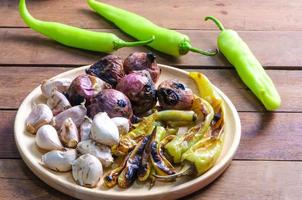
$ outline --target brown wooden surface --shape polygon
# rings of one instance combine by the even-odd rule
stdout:
[[[299,200],[302,195],[302,99],[302,20],[302,2],[298,0],[289,1],[285,0],[250,1],[242,0],[210,0],[200,1],[196,0],[184,1],[179,0],[153,1],[107,0],[106,2],[133,11],[146,17],[160,25],[170,28],[177,29],[181,32],[189,35],[194,45],[201,48],[210,49],[216,47],[217,28],[212,23],[201,20],[207,15],[213,15],[221,19],[226,27],[236,29],[262,63],[273,80],[280,93],[282,100],[282,105],[279,110],[273,113],[266,112],[260,103],[241,81],[234,70],[222,55],[211,57],[206,57],[191,53],[178,59],[158,53],[158,62],[190,70],[197,70],[202,72],[232,100],[239,112],[242,125],[242,140],[231,166],[220,178],[205,188],[184,198],[204,200],[238,199]],[[37,178],[25,165],[21,159],[15,145],[13,134],[14,118],[18,107],[27,94],[43,80],[75,67],[92,63],[98,60],[103,54],[74,49],[62,46],[34,32],[25,26],[19,16],[17,8],[18,0],[1,0],[0,5],[0,179],[0,199],[73,199],[48,186]],[[89,9],[85,0],[28,0],[28,7],[34,16],[41,19],[61,22],[81,27],[116,33],[120,37],[126,40],[134,40],[119,31],[111,24],[101,18]],[[118,50],[115,54],[125,57],[133,51],[149,51],[150,49],[141,47]]]

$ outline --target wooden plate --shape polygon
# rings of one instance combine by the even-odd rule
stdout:
[[[148,184],[142,184],[136,183],[128,189],[124,190],[117,188],[107,189],[102,187],[101,181],[97,188],[92,189],[79,186],[73,180],[71,172],[65,173],[61,173],[55,172],[44,167],[40,163],[42,153],[38,149],[35,143],[35,136],[25,131],[25,121],[31,110],[32,102],[42,101],[40,87],[37,87],[27,96],[20,106],[16,116],[14,129],[15,131],[15,140],[21,156],[30,169],[41,179],[49,185],[62,192],[77,198],[86,199],[126,199],[130,200],[139,199],[170,199],[179,198],[204,187],[218,177],[229,165],[239,145],[241,133],[241,128],[239,116],[234,106],[228,98],[218,89],[216,89],[223,99],[225,104],[225,139],[222,154],[214,167],[201,176],[193,179],[186,177],[180,179],[175,182],[157,182],[153,188],[149,189]],[[198,92],[194,82],[188,76],[188,72],[164,65],[160,65],[162,72],[159,83],[164,80],[176,78],[185,83],[197,94]],[[63,78],[61,77],[73,78],[82,73],[87,66],[74,69],[58,75],[53,78]]]

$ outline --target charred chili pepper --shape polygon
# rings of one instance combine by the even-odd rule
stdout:
[[[151,136],[152,136],[150,144],[150,149],[151,157],[150,155],[152,166],[154,167],[156,174],[161,175],[170,175],[175,174],[175,170],[171,163],[167,160],[163,154],[161,149],[160,148],[160,142],[165,135],[166,134],[166,130],[162,127],[161,126],[157,126],[156,130],[155,128],[154,130]]]
[[[122,9],[114,7],[110,5],[95,1],[96,0],[87,0],[90,7],[96,12],[105,18],[113,23],[124,32],[130,35],[135,38],[140,39],[144,39],[151,38],[154,34],[155,40],[151,43],[147,45],[161,52],[177,57],[185,54],[190,51],[198,53],[209,56],[213,56],[217,54],[217,51],[205,51],[192,47],[191,42],[188,36],[180,33],[174,30],[170,30],[156,25],[150,21],[143,17]]]
[[[132,184],[135,180],[137,178],[137,174],[138,170],[141,166],[142,157],[145,147],[149,140],[151,136],[149,135],[150,136],[145,136],[137,145],[133,150],[130,155],[128,159],[125,167],[121,173],[118,178],[118,186],[122,188],[127,188],[132,185]]]
[[[221,31],[218,37],[217,41],[219,49],[227,59],[235,68],[242,80],[252,91],[257,97],[264,105],[266,109],[271,111],[275,110],[279,108],[281,104],[281,99],[278,92],[275,87],[272,81],[265,71],[261,64],[256,58],[247,45],[234,30],[225,30],[221,22],[212,16],[209,16],[204,19],[207,20],[212,20],[218,27]]]
[[[200,121],[197,125],[190,128],[186,134],[182,135],[178,135],[170,142],[165,146],[165,148],[171,157],[173,157],[173,161],[178,164],[181,160],[181,157],[183,153],[187,150],[194,144],[202,138],[205,133],[210,127],[211,122],[214,116],[214,112],[212,106],[206,101],[198,97],[194,97],[192,109],[198,114],[200,119],[197,119]]]
[[[147,40],[143,41],[129,42],[124,41],[112,33],[98,32],[91,31],[67,25],[61,23],[41,21],[32,17],[28,11],[24,0],[20,0],[19,7],[20,14],[25,23],[31,28],[36,31],[58,42],[67,46],[88,50],[108,53],[116,50],[123,47],[128,47],[146,45],[154,40],[154,36],[152,36]]]
[[[122,136],[118,145],[114,145],[112,148],[112,153],[116,155],[125,155],[134,148],[137,144],[139,140],[147,135],[150,135],[152,132],[154,128],[154,124],[156,117],[157,112],[143,119],[138,125],[138,126],[127,134]]]
[[[155,120],[162,121],[179,121],[194,122],[197,118],[197,117],[194,111],[190,111],[172,110],[165,110],[157,113],[157,119]]]

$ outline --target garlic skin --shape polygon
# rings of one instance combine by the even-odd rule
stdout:
[[[81,124],[80,129],[80,141],[82,141],[89,140],[90,138],[91,129],[92,125],[92,121],[87,117],[86,117],[84,122]]]
[[[51,96],[53,91],[56,90],[62,93],[67,91],[71,83],[71,80],[66,78],[58,78],[60,79],[50,80],[46,80],[42,81],[41,85],[41,89],[43,96],[47,97],[47,98]]]
[[[38,104],[34,106],[31,112],[26,120],[26,130],[31,133],[34,134],[35,134],[40,127],[46,124],[49,124],[51,121],[53,117],[52,111],[50,109],[47,105],[43,104]]]
[[[72,118],[73,122],[75,123],[76,127],[78,127],[82,124],[85,119],[85,118],[87,111],[86,107],[83,105],[79,105],[70,108],[60,113],[54,117],[53,116],[52,124],[57,130],[60,129],[64,121],[68,118]]]
[[[113,158],[111,153],[111,149],[107,146],[106,145],[98,144],[92,140],[87,140],[79,143],[78,143],[77,147],[77,151],[82,154],[90,154],[98,158],[104,166],[105,167],[106,167],[110,166],[113,162]]]
[[[71,107],[71,106],[68,100],[65,96],[65,95],[58,91],[54,90],[51,95],[47,100],[47,105],[49,106],[53,113],[53,115],[56,115],[65,110]]]
[[[78,130],[75,124],[72,119],[73,118],[68,118],[65,120],[64,121],[60,130],[59,137],[62,143],[66,146],[70,148],[75,148],[77,145],[79,141]]]
[[[128,133],[130,129],[129,120],[127,118],[121,117],[113,117],[115,118],[111,118],[111,119],[115,124],[118,128],[119,132],[120,135],[124,135]]]
[[[43,165],[55,171],[62,172],[64,172],[71,171],[72,167],[72,162],[76,160],[77,156],[77,153],[75,149],[66,149],[62,151],[58,150],[53,150],[43,155],[41,160]]]
[[[91,134],[91,138],[99,143],[104,144],[110,146],[115,145],[113,144],[118,144],[119,140],[119,132],[117,127],[109,117],[106,112],[101,112],[94,116],[94,117],[92,125]]]
[[[35,139],[37,146],[45,150],[51,151],[52,150],[59,150],[63,149],[63,145],[61,143],[57,133],[56,129],[50,125],[43,125],[43,126],[39,128],[35,137]]]
[[[101,162],[94,156],[89,154],[85,154],[76,159],[72,164],[72,174],[74,179],[76,183],[82,186],[91,188],[96,187],[96,186],[100,180],[100,179],[103,174],[103,170]]]

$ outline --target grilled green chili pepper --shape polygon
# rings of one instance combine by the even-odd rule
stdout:
[[[118,177],[122,171],[125,167],[129,157],[129,153],[124,159],[123,163],[121,165],[110,171],[105,175],[103,179],[104,181],[103,183],[106,187],[111,188],[115,186],[116,184],[117,186],[118,178]]]
[[[150,136],[145,136],[137,145],[133,150],[130,155],[128,159],[125,167],[118,177],[118,186],[122,188],[127,188],[132,185],[132,184],[135,180],[137,178],[137,174],[138,170],[141,166],[142,157],[145,147],[149,140],[151,136],[149,135]]]
[[[116,25],[119,28],[126,33],[137,39],[145,39],[149,38],[154,35],[156,39],[151,43],[147,45],[161,52],[177,57],[185,54],[190,51],[198,53],[209,56],[213,56],[217,54],[217,51],[205,51],[192,47],[189,37],[176,31],[160,27],[143,17],[135,14],[131,12],[118,8],[93,0],[87,0],[90,7],[99,14]]]
[[[271,111],[279,108],[281,103],[281,99],[272,81],[265,71],[260,63],[253,54],[247,45],[234,30],[225,30],[221,22],[212,16],[209,16],[204,19],[207,20],[212,20],[218,27],[221,31],[218,37],[217,41],[219,49],[231,64],[234,66],[242,80],[252,91],[257,97],[264,105],[266,109]]]
[[[120,140],[119,144],[112,146],[112,153],[116,155],[125,155],[136,146],[138,141],[143,137],[151,134],[154,128],[155,118],[156,120],[157,114],[158,113],[155,113],[145,118],[137,125],[137,127],[125,135],[122,136]]]
[[[203,121],[201,122],[189,129],[187,133],[183,135],[178,135],[170,142],[165,146],[165,148],[171,157],[173,157],[173,161],[178,164],[181,160],[181,157],[184,152],[203,137],[203,136],[210,127],[211,122],[214,116],[214,112],[212,106],[206,101],[199,97],[195,97],[193,101],[193,104],[192,109],[197,112],[201,112],[200,116],[198,117],[203,119]]]
[[[160,142],[164,136],[165,136],[166,132],[165,128],[161,127],[162,126],[157,126],[156,130],[155,128],[154,130],[151,136],[152,136],[150,144],[150,148],[151,156],[150,155],[152,166],[154,167],[156,174],[163,175],[168,175],[175,174],[175,170],[171,163],[168,161],[162,153],[162,151],[160,148]]]
[[[157,120],[160,121],[180,121],[193,122],[195,121],[197,117],[194,111],[190,111],[174,110],[166,110],[158,112],[156,121]]]
[[[67,46],[88,50],[108,53],[123,47],[139,46],[144,45],[153,41],[155,37],[150,37],[149,39],[144,41],[128,42],[122,40],[112,33],[98,32],[91,31],[59,23],[53,22],[48,22],[39,20],[32,17],[28,11],[24,0],[20,0],[19,7],[20,14],[24,21],[29,27],[38,32],[54,40]]]

